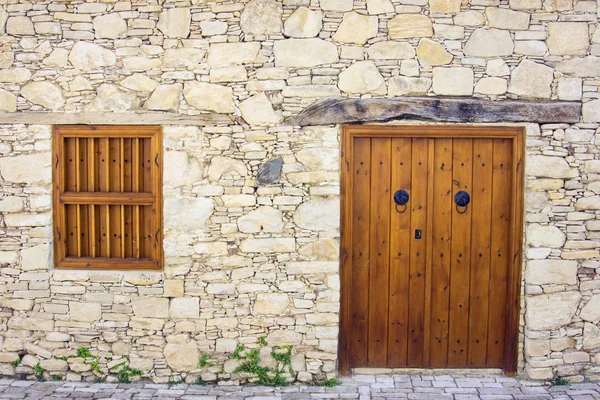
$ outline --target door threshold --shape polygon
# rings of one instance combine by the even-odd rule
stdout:
[[[437,368],[352,368],[352,375],[429,375],[433,376],[446,375],[460,375],[473,376],[496,375],[503,375],[503,370],[500,368],[490,368],[468,369],[455,368],[451,369]]]

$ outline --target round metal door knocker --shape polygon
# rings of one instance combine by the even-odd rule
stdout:
[[[456,209],[459,214],[463,214],[467,212],[468,205],[470,202],[470,196],[467,192],[463,191],[460,191],[455,194],[454,199],[456,205]],[[463,208],[464,206],[464,209],[460,209]]]
[[[399,190],[394,193],[394,194],[393,198],[396,205],[396,211],[400,213],[404,213],[406,210],[406,205],[408,202],[410,197],[408,193],[404,190]],[[398,206],[403,206],[402,210],[399,209]]]

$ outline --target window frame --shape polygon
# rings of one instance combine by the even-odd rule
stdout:
[[[53,161],[52,170],[52,183],[54,268],[58,269],[135,271],[150,270],[154,271],[163,269],[163,166],[162,126],[154,125],[53,125],[52,146]],[[66,138],[88,139],[93,138],[124,139],[150,139],[150,154],[154,156],[150,162],[152,166],[151,175],[151,193],[143,192],[106,191],[82,192],[65,190],[65,177],[67,173],[65,147]],[[68,204],[83,205],[92,205],[150,206],[150,231],[146,230],[142,235],[152,233],[151,258],[122,258],[99,256],[67,256],[68,252],[66,213]],[[108,239],[107,249],[110,255],[111,244]],[[77,175],[79,178],[79,167],[76,166]],[[94,163],[88,159],[87,166]],[[107,186],[110,178],[107,174]],[[125,217],[121,216],[123,222]]]

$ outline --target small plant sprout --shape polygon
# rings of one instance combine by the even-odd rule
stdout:
[[[199,368],[204,368],[209,367],[213,365],[214,364],[208,361],[208,356],[206,353],[202,353],[201,358],[200,356],[199,365],[198,363]]]
[[[318,382],[317,381],[317,386],[328,387],[330,388],[333,387],[340,385],[340,382],[335,378],[323,378],[323,379]]]

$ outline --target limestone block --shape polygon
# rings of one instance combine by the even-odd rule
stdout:
[[[600,322],[600,294],[594,294],[591,298],[585,305],[582,309],[580,315],[581,319],[589,322],[596,323]]]
[[[589,48],[589,31],[587,22],[550,22],[548,25],[548,37],[546,41],[551,55],[562,55],[585,56]]]
[[[95,33],[95,37],[98,39],[102,38],[115,39],[123,37],[127,31],[127,24],[125,20],[117,13],[110,13],[95,17],[93,20],[93,25]]]
[[[527,41],[516,41],[514,51],[516,54],[520,54],[524,55],[541,57],[546,55],[548,51],[547,45],[542,41],[532,40]]]
[[[338,87],[344,92],[351,94],[365,94],[369,93],[377,95],[385,95],[387,92],[385,81],[375,65],[372,61],[359,61],[349,67],[339,75],[339,80]]]
[[[21,88],[20,94],[29,101],[34,104],[40,105],[47,109],[54,110],[60,109],[65,103],[65,99],[59,86],[46,81],[42,81],[38,82],[31,82]]]
[[[448,64],[452,61],[453,57],[450,53],[447,52],[443,44],[434,41],[423,37],[418,44],[416,51],[417,58],[422,65],[427,66],[439,66]]]
[[[580,211],[585,210],[600,210],[600,196],[591,196],[587,197],[579,198],[575,204],[575,209]]]
[[[547,260],[533,260],[528,262],[525,278],[526,283],[535,285],[556,284],[568,284],[572,285],[577,283],[577,261],[561,260]]]
[[[578,292],[558,292],[560,293],[546,294],[526,297],[527,306],[526,313],[526,326],[532,330],[553,330],[570,323],[578,307],[582,295]]]
[[[139,56],[135,56],[131,57],[127,57],[123,59],[123,67],[128,70],[133,71],[146,71],[154,68],[158,68],[162,66],[160,59],[156,58],[152,58]]]
[[[289,304],[289,298],[287,294],[281,293],[258,293],[252,312],[253,315],[274,315],[279,316],[285,313]]]
[[[0,53],[0,69],[4,69],[8,68],[12,66],[14,62],[14,52],[7,51],[3,51],[5,52]]]
[[[36,34],[41,35],[62,35],[62,29],[60,23],[56,22],[35,22],[34,26]]]
[[[160,13],[157,27],[166,37],[173,38],[188,38],[190,31],[191,13],[189,8],[172,8]]]
[[[573,101],[580,101],[582,96],[582,79],[574,77],[572,78],[567,77],[563,77],[558,79],[557,91],[557,95],[560,100]]]
[[[344,12],[351,11],[353,8],[353,0],[320,0],[320,5],[321,9],[325,11]]]
[[[207,36],[222,35],[226,33],[228,29],[228,25],[227,22],[215,20],[204,20],[200,22],[201,32],[202,36]]]
[[[56,332],[49,332],[46,336],[46,340],[52,342],[69,342],[71,338],[71,335],[66,333]]]
[[[298,253],[304,257],[311,260],[316,260],[333,261],[338,259],[339,255],[339,242],[335,239],[326,239],[324,238],[304,245],[298,249]]]
[[[584,103],[582,107],[583,122],[600,122],[600,100],[593,100]]]
[[[163,65],[166,67],[187,67],[188,69],[192,69],[198,66],[198,65],[203,59],[206,53],[204,50],[195,48],[178,48],[176,49],[169,49],[165,50],[163,60]]]
[[[35,33],[34,26],[30,18],[23,16],[15,16],[13,17],[9,17],[6,22],[6,32],[8,35],[17,36],[34,35]]]
[[[266,339],[268,344],[272,346],[287,345],[294,345],[296,346],[301,344],[303,336],[301,333],[290,330],[279,329],[272,331],[268,334]]]
[[[275,41],[274,48],[275,65],[279,67],[293,67],[298,68],[313,67],[319,65],[336,63],[339,59],[336,45],[330,42],[315,38],[310,39],[291,39]]]
[[[275,112],[271,103],[265,94],[262,92],[243,101],[239,106],[240,111],[245,121],[251,125],[256,126],[270,126],[277,125],[283,118],[280,114]]]
[[[411,77],[397,76],[389,79],[388,88],[388,97],[409,95],[410,96],[426,95],[430,88],[431,88],[432,82],[430,78],[418,77],[420,78]]]
[[[319,10],[311,10],[303,6],[297,9],[285,20],[283,28],[284,28],[284,35],[289,37],[304,38],[308,38],[317,36],[321,30],[323,25],[322,21],[323,13]]]
[[[212,283],[207,285],[206,292],[210,294],[217,295],[231,295],[235,294],[235,286],[234,284],[226,283]]]
[[[237,347],[237,340],[233,339],[225,338],[220,338],[216,340],[216,343],[215,348],[217,352],[227,353],[231,353],[235,351]]]
[[[213,83],[236,82],[244,82],[248,80],[247,72],[245,67],[241,66],[228,66],[230,67],[212,68],[210,71],[210,82]]]
[[[109,111],[119,111],[137,109],[139,105],[139,100],[135,94],[136,93],[126,93],[122,91],[115,84],[102,84],[96,89],[97,95],[85,108],[86,112]]]
[[[214,202],[212,199],[200,197],[187,197],[185,198],[168,198],[164,200],[164,220],[165,230],[191,231],[203,229],[214,210]],[[183,214],[181,210],[187,210]]]
[[[434,32],[434,36],[439,39],[443,39],[460,40],[464,39],[465,31],[464,27],[455,25],[436,23],[433,24]]]
[[[21,261],[20,264],[22,270],[26,271],[43,270],[47,270],[51,264],[50,255],[50,247],[47,243],[42,245],[39,245],[22,249],[20,252]]]
[[[495,7],[487,7],[485,12],[488,20],[488,25],[492,28],[511,30],[526,30],[529,28],[530,14],[525,12],[513,11],[508,9]]]
[[[435,67],[433,70],[433,91],[439,95],[464,96],[470,96],[473,92],[473,70],[469,68],[459,67],[448,68],[442,67]]]
[[[456,14],[460,12],[461,0],[429,0],[430,12],[437,14]]]
[[[68,58],[72,65],[76,68],[83,71],[87,71],[108,66],[112,66],[116,64],[116,57],[115,53],[98,45],[86,42],[80,42],[75,42],[75,44],[72,48]]]
[[[454,18],[454,24],[461,26],[482,26],[485,22],[485,17],[480,12],[472,10],[468,10],[457,14]]]
[[[579,351],[580,352],[575,351],[577,352],[569,352],[563,353],[563,359],[564,363],[569,364],[585,362],[588,362],[590,358],[589,354],[585,352]]]
[[[16,96],[14,95],[10,92],[3,89],[0,89],[0,111],[11,112],[15,112],[17,108],[16,100]]]
[[[429,17],[419,14],[400,14],[388,21],[388,34],[390,39],[408,38],[429,37],[433,36],[433,29],[431,20]]]
[[[243,161],[234,159],[229,157],[216,156],[211,159],[208,169],[208,176],[209,180],[213,182],[217,182],[224,176],[230,174],[234,174],[234,176],[241,176],[239,177],[247,176],[248,172],[246,167]]]
[[[551,94],[551,86],[553,79],[553,69],[547,66],[525,59],[512,71],[510,83],[508,91],[523,97],[530,98],[544,98],[549,99]]]
[[[369,59],[374,59],[378,60],[387,59],[395,60],[400,59],[411,59],[415,57],[415,50],[413,46],[406,42],[385,41],[375,43],[367,48],[367,54]]]
[[[298,293],[299,292],[305,292],[310,291],[310,290],[304,282],[297,280],[293,281],[284,281],[280,283],[278,287],[281,291],[286,292]]]
[[[296,243],[294,238],[259,238],[255,239],[243,239],[240,245],[240,250],[245,253],[278,253],[280,252],[285,253],[294,252],[296,249]]]
[[[586,323],[583,327],[583,346],[584,350],[588,350],[597,349],[600,347],[600,328],[593,324],[588,324]],[[596,359],[598,359],[598,355],[596,355]]]
[[[378,18],[375,16],[368,16],[359,14],[355,12],[344,13],[343,20],[335,34],[332,37],[335,42],[363,45],[370,39],[377,35],[378,27]]]
[[[571,168],[565,160],[565,159],[561,157],[537,155],[528,156],[526,167],[526,175],[531,176],[554,178],[571,178],[577,176],[578,174],[577,170]]]
[[[592,56],[588,56],[586,57],[575,57],[571,59],[564,60],[556,64],[556,70],[565,74],[583,78],[588,77],[595,77],[600,75],[600,57]]]
[[[69,368],[67,361],[61,360],[62,359],[51,358],[53,359],[41,360],[40,362],[40,366],[44,371],[53,372],[66,372]]]
[[[527,355],[531,357],[539,357],[547,355],[551,352],[550,345],[550,341],[545,339],[531,339],[526,337],[525,344],[525,350]]]
[[[228,255],[228,247],[226,242],[203,242],[201,243],[197,243],[194,247],[194,251],[200,254],[209,254],[212,256]]]
[[[509,0],[509,4],[511,9],[518,10],[534,10],[541,9],[542,7],[542,0]]]
[[[119,84],[120,85],[126,88],[134,91],[143,92],[149,93],[153,91],[159,86],[158,82],[144,74],[139,73],[135,73],[122,80]]]
[[[232,88],[220,85],[213,84],[202,82],[194,81],[192,82],[186,82],[183,91],[184,97],[189,105],[199,110],[206,111],[210,111],[218,113],[231,113],[235,112],[235,104],[233,98]]]
[[[176,83],[177,84],[165,85],[161,85],[155,90],[147,101],[145,107],[150,110],[177,112],[180,105],[180,99],[182,92],[182,84]]]
[[[260,43],[256,42],[250,42],[246,43],[224,43],[212,44],[209,50],[207,62],[211,68],[235,65],[251,64],[257,56],[260,49]],[[275,43],[279,43],[282,41],[278,41]]]
[[[48,319],[37,318],[30,316],[13,316],[8,319],[8,328],[16,330],[25,330],[42,331],[49,332],[54,330],[54,320]],[[6,350],[6,343],[5,341],[4,349]],[[21,350],[21,348],[17,348],[19,349],[14,350]]]
[[[169,299],[165,298],[151,297],[145,296],[143,297],[132,297],[131,302],[135,317],[150,318],[169,318]]]
[[[81,76],[76,76],[69,84],[69,88],[72,92],[73,91],[92,90],[93,88],[90,82],[85,78]]]
[[[300,85],[298,86],[286,86],[282,92],[283,96],[288,97],[314,98],[323,97],[339,96],[340,92],[337,86],[331,85]],[[289,175],[287,179],[290,179]]]
[[[297,152],[296,155],[297,160],[308,170],[332,170],[337,171],[339,168],[339,152],[337,148],[323,147],[307,147]]]
[[[4,35],[6,32],[6,22],[9,16],[8,12],[3,8],[5,7],[0,6],[0,35]]]
[[[181,343],[169,343],[164,346],[164,356],[168,366],[175,371],[181,372],[185,372],[197,369],[200,359],[200,352],[196,341],[192,340],[187,343],[179,344]]]
[[[514,50],[514,44],[509,32],[505,30],[494,29],[478,28],[472,33],[464,47],[464,53],[468,56],[488,58],[497,57],[508,56],[512,54]]]
[[[306,320],[307,324],[312,325],[322,326],[327,325],[333,325],[338,323],[339,319],[338,315],[333,313],[311,313],[306,315]]]
[[[69,313],[71,320],[78,321],[83,321],[87,322],[100,321],[102,314],[101,307],[101,303],[85,302],[75,302],[69,301]]]
[[[9,83],[22,83],[28,81],[31,77],[31,73],[28,69],[24,68],[15,68],[11,69],[0,70],[0,82]]]
[[[391,0],[367,0],[367,10],[370,15],[375,15],[389,13],[394,13],[395,11],[394,5],[392,4]]]
[[[0,200],[0,212],[6,213],[23,211],[25,197],[10,196],[6,196]]]
[[[245,5],[240,20],[240,25],[244,34],[264,35],[281,33],[282,29],[282,18],[283,8],[280,2],[273,0],[252,0]]]
[[[491,95],[501,95],[507,92],[507,83],[506,79],[495,77],[490,77],[488,78],[481,78],[475,86],[474,91],[476,93]]]
[[[262,206],[246,214],[239,218],[237,223],[239,231],[245,233],[272,232],[279,232],[283,230],[284,224],[281,211],[269,206]]]
[[[294,223],[301,228],[316,231],[337,231],[339,227],[340,212],[339,205],[339,200],[336,196],[331,198],[315,198],[303,203],[299,206],[294,214]]]
[[[51,162],[49,153],[34,153],[32,154],[25,154],[12,157],[0,157],[0,174],[5,182],[35,184],[48,184],[51,180]]]
[[[202,170],[198,162],[194,157],[190,158],[189,152],[183,151],[166,151],[164,154],[164,165],[163,180],[165,188],[171,188],[185,186],[191,186],[202,179]]]
[[[566,238],[566,234],[556,226],[545,226],[533,223],[527,227],[527,244],[534,247],[541,247],[560,248],[564,245]]]
[[[66,67],[68,64],[68,57],[69,53],[66,49],[58,48],[53,50],[51,54],[43,60],[43,64],[49,67]]]
[[[176,320],[180,319],[193,318],[198,319],[200,311],[199,301],[199,297],[181,297],[179,298],[174,298],[170,300],[169,314],[171,318]]]

